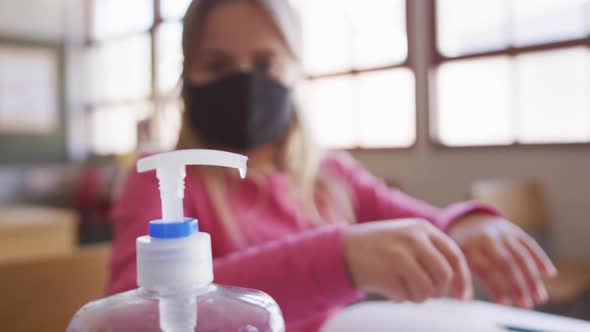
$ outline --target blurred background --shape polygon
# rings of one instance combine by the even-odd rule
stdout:
[[[562,273],[550,287],[554,302],[539,309],[590,320],[590,103],[590,0],[291,0],[304,21],[306,82],[301,87],[302,104],[318,141],[327,148],[346,149],[376,175],[411,194],[441,206],[471,197],[493,204],[537,238],[556,260]],[[108,211],[118,190],[119,180],[138,153],[174,148],[181,117],[178,84],[182,61],[181,44],[182,17],[191,0],[0,0],[0,288],[0,322],[15,316],[28,307],[30,317],[47,316],[34,330],[48,330],[68,319],[78,305],[101,294],[111,235]],[[39,280],[43,280],[45,298],[63,298],[62,308],[29,306],[39,293]],[[32,329],[17,321],[12,331]]]

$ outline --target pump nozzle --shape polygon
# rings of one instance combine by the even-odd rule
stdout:
[[[159,301],[160,328],[165,332],[194,331],[197,321],[197,302],[186,297],[194,288],[209,284],[213,281],[213,266],[211,250],[211,240],[209,234],[199,231],[197,219],[184,219],[183,213],[184,181],[187,165],[206,165],[239,168],[241,178],[245,178],[247,157],[232,153],[212,150],[178,150],[141,159],[136,165],[139,173],[155,170],[159,183],[162,206],[162,219],[149,222],[149,236],[143,236],[137,239],[137,269],[138,285],[157,292],[167,297]]]
[[[242,178],[245,177],[247,168],[246,163],[248,158],[238,154],[220,151],[210,150],[179,150],[166,153],[159,154],[144,158],[138,161],[137,165],[137,169],[140,173],[152,170],[156,170],[159,181],[159,185],[162,205],[162,221],[167,222],[178,222],[183,220],[184,179],[186,175],[186,165],[205,165],[230,167],[238,169]]]

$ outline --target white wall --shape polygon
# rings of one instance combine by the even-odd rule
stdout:
[[[437,148],[429,143],[427,123],[427,95],[418,95],[417,109],[418,115],[418,142],[415,148],[405,151],[366,151],[354,153],[355,157],[378,176],[393,179],[399,182],[405,191],[440,206],[466,198],[471,181],[483,178],[519,178],[531,176],[537,177],[544,186],[553,218],[552,244],[555,253],[561,256],[590,258],[590,145],[565,147],[535,148],[518,147],[514,148],[457,149]],[[414,21],[421,24],[415,24],[417,60],[417,82],[422,88],[418,90],[424,92],[427,83],[424,79],[429,56],[426,43],[430,39],[422,17],[415,17]],[[413,0],[417,6],[424,6],[424,0]]]
[[[552,239],[555,252],[561,256],[590,258],[590,188],[590,148],[574,148],[514,150],[495,149],[477,150],[438,150],[421,143],[415,150],[404,152],[362,152],[354,155],[377,175],[397,180],[405,191],[440,206],[466,198],[471,181],[483,178],[520,178],[530,176],[537,177],[544,186],[553,218],[553,228]]]

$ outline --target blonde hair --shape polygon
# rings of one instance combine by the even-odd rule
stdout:
[[[349,220],[353,220],[352,204],[348,194],[344,198],[342,190],[331,190],[330,186],[334,181],[320,174],[319,166],[323,153],[312,139],[301,113],[295,108],[289,128],[277,144],[277,153],[274,159],[275,166],[288,174],[291,187],[300,189],[289,193],[291,199],[301,206],[315,225],[322,224],[324,219],[320,210],[331,207],[332,213],[337,210]],[[193,0],[184,18],[184,27],[182,41],[184,60],[182,80],[187,80],[187,69],[198,43],[204,20],[211,11],[221,4],[233,1],[249,1],[266,13],[278,30],[295,61],[301,64],[302,43],[300,22],[296,13],[286,0]],[[238,246],[246,246],[245,239],[236,227],[235,218],[227,205],[227,192],[222,176],[223,172],[215,168],[199,169],[203,176],[203,180],[223,227]],[[189,124],[186,111],[184,113],[177,148],[181,149],[196,148],[209,148]],[[188,100],[183,88],[182,95],[185,106]]]

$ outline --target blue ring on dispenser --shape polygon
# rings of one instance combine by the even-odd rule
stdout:
[[[194,234],[199,232],[198,220],[190,218],[186,218],[183,222],[167,222],[160,220],[151,221],[149,224],[149,233],[150,237],[161,239],[172,239],[183,238],[188,237]]]

